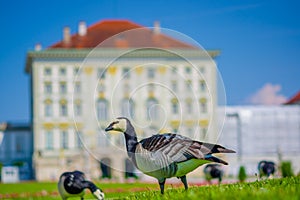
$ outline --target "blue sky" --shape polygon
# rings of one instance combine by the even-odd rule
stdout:
[[[89,25],[104,19],[128,19],[144,26],[152,26],[155,20],[160,21],[162,27],[181,32],[194,39],[206,49],[221,49],[221,54],[217,59],[219,69],[224,82],[227,98],[227,104],[231,105],[250,104],[265,104],[264,98],[285,99],[290,97],[300,90],[299,78],[300,70],[300,16],[299,11],[300,3],[296,1],[258,1],[254,0],[244,1],[216,0],[208,1],[201,0],[195,1],[139,1],[134,0],[128,1],[109,0],[105,1],[96,0],[60,1],[56,0],[48,1],[18,1],[0,1],[1,46],[0,51],[0,90],[2,94],[0,100],[0,122],[9,120],[18,121],[28,120],[30,116],[29,77],[24,71],[26,55],[27,51],[33,49],[34,45],[39,42],[46,47],[62,39],[62,28],[69,25],[73,34],[77,29],[78,22],[83,19]]]

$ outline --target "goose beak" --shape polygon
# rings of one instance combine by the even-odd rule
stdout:
[[[113,130],[113,125],[111,123],[106,129],[105,127],[105,131],[109,131]]]

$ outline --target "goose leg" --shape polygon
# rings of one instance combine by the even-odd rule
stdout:
[[[186,175],[183,176],[179,178],[181,179],[181,180],[184,185],[186,191],[188,188],[188,183],[187,185]]]
[[[166,179],[164,178],[158,180],[160,186],[161,194],[164,194],[164,186]]]

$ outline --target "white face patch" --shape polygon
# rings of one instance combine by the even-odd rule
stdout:
[[[124,119],[118,119],[114,121],[112,126],[112,130],[116,131],[125,132],[127,128],[127,121]]]
[[[119,124],[118,122],[119,129],[123,132],[125,132],[127,128],[127,121],[124,119],[119,119]]]

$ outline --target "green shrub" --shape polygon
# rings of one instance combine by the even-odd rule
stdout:
[[[24,164],[24,162],[20,161],[15,161],[13,164],[13,166],[22,167]]]
[[[241,166],[239,169],[238,178],[240,182],[244,182],[247,178],[247,176],[246,171],[244,166]]]
[[[289,177],[294,176],[293,170],[292,169],[292,165],[290,161],[285,161],[281,163],[281,172],[283,177]]]

